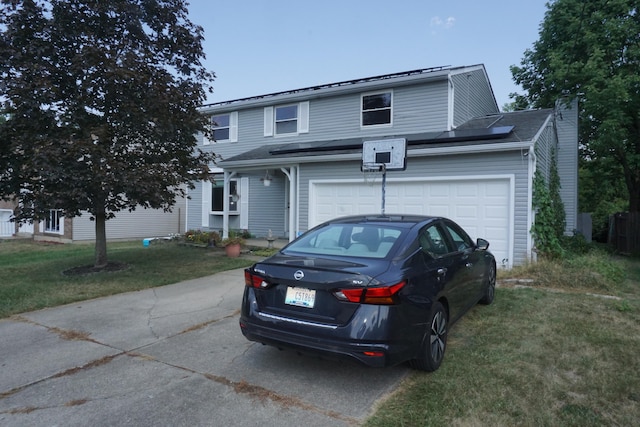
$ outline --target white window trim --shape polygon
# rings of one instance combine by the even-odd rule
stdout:
[[[204,135],[203,136],[203,145],[210,145],[216,143],[232,143],[238,141],[238,112],[236,111],[227,113],[213,114],[210,117],[210,121],[215,116],[229,115],[229,139],[215,141],[211,140]]]
[[[39,231],[42,233],[62,235],[64,235],[64,217],[61,212],[61,210],[52,209],[48,212],[54,211],[58,211],[59,213],[59,219],[58,217],[59,225],[59,230],[50,230],[46,229],[46,220],[40,221],[39,226]]]
[[[264,135],[265,137],[269,136],[273,136],[274,132],[274,106],[264,107]]]
[[[228,210],[228,214],[234,216],[240,215],[241,208],[242,192],[241,194],[240,179],[238,178],[232,178],[228,181],[230,186],[232,181],[236,183],[236,191],[240,197],[236,203],[237,210]],[[208,215],[216,215],[220,216],[224,214],[224,208],[225,204],[223,201],[223,209],[214,211],[212,208],[212,195],[213,185],[209,180],[209,188],[208,211]],[[223,197],[226,192],[223,191]],[[222,181],[222,179],[219,180]]]
[[[372,129],[389,127],[393,127],[394,105],[394,91],[390,89],[391,90],[385,90],[373,92],[365,93],[361,94],[360,101],[360,125],[361,129]],[[364,97],[369,96],[383,94],[385,94],[388,93],[391,95],[390,108],[390,122],[388,123],[372,125],[364,125],[363,120],[363,114],[364,112],[363,107],[363,103]],[[369,111],[374,111],[372,110],[366,110]]]
[[[274,107],[274,117],[273,132],[275,137],[285,137],[294,136],[298,135],[298,130],[300,126],[299,122],[300,120],[300,108],[298,104],[285,104]],[[296,132],[278,133],[277,130],[277,109],[280,108],[293,107],[291,106],[296,106],[296,115],[295,119],[296,123]],[[293,121],[293,119],[288,119],[282,122],[289,122]]]
[[[309,101],[305,101],[298,104],[298,133],[309,133]]]
[[[286,104],[275,106],[264,107],[264,136],[267,137],[271,136],[276,137],[287,137],[307,133],[309,132],[309,101],[304,101],[297,104]],[[277,134],[276,131],[275,108],[291,106],[296,105],[298,110],[297,115],[297,132]]]

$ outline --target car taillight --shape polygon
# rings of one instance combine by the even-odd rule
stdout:
[[[340,300],[358,303],[373,304],[395,304],[397,301],[396,295],[407,282],[403,281],[396,284],[389,286],[365,288],[355,288],[341,289],[333,293]]]
[[[245,286],[250,287],[261,289],[267,288],[270,284],[261,277],[250,273],[249,271],[244,271],[245,282]]]

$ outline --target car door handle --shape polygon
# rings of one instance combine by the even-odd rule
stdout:
[[[437,271],[438,276],[444,276],[446,274],[447,270],[446,268],[439,268]]]

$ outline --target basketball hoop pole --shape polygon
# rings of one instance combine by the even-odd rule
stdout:
[[[383,171],[382,180],[382,192],[381,211],[381,215],[384,216],[385,214],[385,201],[386,181],[386,165],[382,163],[382,173]]]

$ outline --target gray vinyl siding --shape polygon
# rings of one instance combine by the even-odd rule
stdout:
[[[561,189],[560,194],[565,207],[566,221],[566,226],[565,233],[572,234],[577,228],[578,206],[578,137],[578,106],[577,102],[573,102],[570,108],[561,107],[555,121],[558,131],[558,140],[562,142],[558,146],[557,161],[558,159],[558,171],[561,182]]]
[[[453,123],[455,128],[473,117],[480,117],[491,114],[495,114],[499,111],[489,83],[484,72],[480,70],[476,70],[452,75],[451,80],[453,85],[454,97],[454,106]]]
[[[370,93],[366,91],[321,98],[309,99],[309,132],[287,136],[264,136],[264,106],[238,110],[238,141],[215,143],[201,147],[206,151],[212,151],[226,159],[261,146],[272,144],[298,143],[355,138],[372,138],[395,135],[446,130],[448,121],[448,86],[446,80],[432,82],[390,89],[393,93],[393,113],[392,126],[361,128],[361,94]],[[275,98],[272,106],[280,105]],[[198,136],[201,145],[202,135]]]
[[[251,198],[249,206],[249,232],[253,235],[259,238],[266,237],[270,229],[274,236],[281,238],[287,236],[285,228],[286,207],[288,206],[288,202],[285,198],[286,192],[285,188],[290,184],[282,173],[271,170],[270,173],[274,178],[270,186],[265,187],[260,179],[263,175],[250,177],[250,190]]]
[[[106,222],[106,230],[107,240],[143,239],[141,238],[167,236],[171,234],[179,234],[185,231],[184,225],[186,212],[186,200],[183,198],[178,200],[172,212],[168,213],[160,209],[147,209],[139,208],[132,212],[122,211],[116,213],[116,217]],[[91,221],[88,212],[73,219],[72,231],[72,241],[86,241],[95,240],[95,222]]]
[[[195,188],[190,190],[189,191],[188,207],[186,217],[186,222],[185,226],[186,230],[195,230],[202,229],[202,192],[202,181],[194,182]]]
[[[556,140],[552,123],[549,123],[547,127],[545,128],[536,142],[535,146],[536,164],[536,171],[542,175],[547,183],[549,182],[550,174],[550,168],[556,146]]]
[[[392,182],[396,177],[437,178],[473,176],[484,175],[514,175],[514,228],[513,232],[514,246],[514,265],[522,264],[528,260],[527,246],[528,228],[528,163],[522,159],[520,150],[500,153],[470,155],[455,155],[421,158],[408,158],[406,171],[400,172],[388,172],[387,177],[388,182]],[[309,200],[309,181],[327,179],[364,179],[357,162],[337,162],[332,164],[314,165],[305,165],[301,166],[300,191],[300,231],[308,230]],[[381,185],[380,178],[375,185]]]

